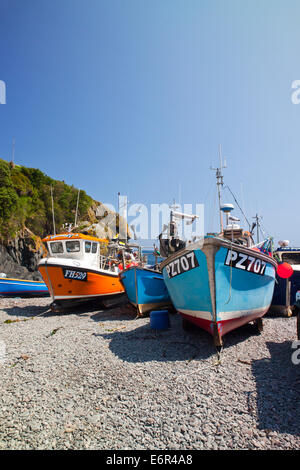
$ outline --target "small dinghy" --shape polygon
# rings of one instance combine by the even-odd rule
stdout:
[[[49,292],[47,286],[43,281],[25,280],[23,279],[7,278],[5,274],[1,272],[0,277],[0,296],[7,297],[36,297],[49,296]]]

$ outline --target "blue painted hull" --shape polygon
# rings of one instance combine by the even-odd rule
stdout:
[[[19,296],[34,297],[45,296],[49,296],[49,292],[47,287],[45,283],[41,281],[23,280],[19,279],[5,278],[0,278],[0,296],[10,297]]]
[[[139,267],[131,267],[121,272],[119,276],[121,282],[124,287],[129,300],[137,309],[139,314],[143,314],[155,309],[171,305],[171,300],[164,281],[162,273],[150,269]]]
[[[229,331],[253,320],[262,317],[267,311],[271,303],[274,287],[276,262],[267,256],[250,249],[236,245],[231,249],[232,245],[228,242],[215,238],[210,238],[199,244],[194,245],[192,251],[184,250],[178,252],[162,264],[164,279],[174,306],[184,318],[220,338]],[[234,256],[236,265],[232,265]]]

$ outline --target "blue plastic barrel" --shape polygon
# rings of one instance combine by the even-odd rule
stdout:
[[[150,327],[153,329],[161,330],[169,328],[170,324],[169,319],[169,314],[168,310],[160,310],[158,311],[151,311],[150,314]]]

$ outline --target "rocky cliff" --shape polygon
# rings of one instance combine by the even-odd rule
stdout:
[[[31,232],[28,233],[25,229],[23,233],[19,233],[5,244],[0,244],[0,272],[5,273],[7,277],[13,277],[21,279],[26,279],[41,280],[41,276],[37,270],[37,263],[43,255],[43,250],[41,242],[39,248],[36,244],[35,237],[31,237]]]

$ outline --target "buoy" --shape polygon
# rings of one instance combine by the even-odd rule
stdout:
[[[278,276],[284,279],[286,279],[292,276],[293,272],[294,272],[292,267],[289,263],[285,262],[282,263],[277,266],[277,272]]]
[[[138,266],[138,263],[136,262],[132,262],[128,264],[127,267],[128,268],[136,266]]]

